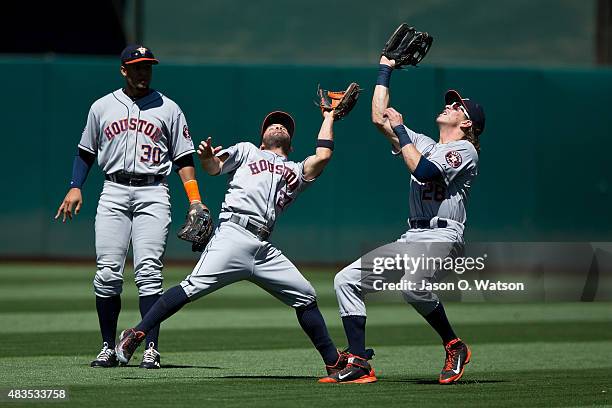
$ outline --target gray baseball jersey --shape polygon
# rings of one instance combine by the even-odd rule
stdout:
[[[442,174],[442,181],[421,183],[412,175],[410,185],[410,219],[431,220],[441,218],[448,220],[448,227],[427,229],[419,228],[409,229],[395,242],[415,246],[420,252],[423,248],[419,243],[437,243],[429,247],[428,256],[443,258],[456,255],[456,251],[463,241],[463,234],[467,203],[472,182],[478,173],[478,154],[470,141],[462,140],[444,144],[437,143],[429,137],[415,132],[406,127],[413,144],[422,155],[436,165]],[[340,271],[335,278],[335,290],[339,305],[340,315],[344,317],[349,315],[366,316],[364,296],[369,290],[367,283],[369,273],[360,258]],[[417,312],[424,316],[428,315],[439,303],[438,295],[429,290],[406,290],[401,293],[405,300],[413,306]],[[418,274],[431,283],[444,278],[442,271],[432,270],[422,270]],[[400,152],[392,152],[398,156]]]
[[[478,173],[478,155],[472,144],[465,139],[444,144],[438,143],[426,136],[415,132],[406,127],[407,131],[417,150],[427,159],[436,165],[442,174],[443,181],[421,183],[412,175],[410,185],[410,218],[421,219],[430,219],[434,217],[438,217],[456,221],[462,224],[466,223],[466,210],[470,189],[474,179]]]
[[[228,190],[222,205],[221,218],[225,217],[229,213],[236,213],[245,215],[256,221],[265,225],[271,230],[273,229],[277,216],[287,208],[306,187],[310,185],[313,180],[305,181],[303,175],[303,162],[292,162],[283,157],[269,151],[260,149],[251,143],[244,142],[237,144],[219,152],[218,156],[228,155],[222,167],[222,174],[228,174]]]
[[[267,226],[271,231],[279,214],[284,211],[311,182],[304,179],[304,167],[303,162],[296,163],[267,150],[261,150],[251,143],[239,143],[217,153],[219,157],[226,155],[221,174],[228,174],[228,188],[222,207],[220,218],[220,224],[193,271],[181,284],[187,295],[192,299],[198,298],[236,281],[249,280],[255,283],[289,306],[298,307],[307,305],[315,301],[316,295],[313,287],[285,255],[266,240],[262,241],[242,226],[227,220],[233,215],[238,216],[243,223],[251,220]]]
[[[78,147],[97,155],[98,164],[105,174],[120,172],[142,175],[156,175],[167,176],[172,170],[172,161],[195,152],[184,115],[177,104],[157,91],[135,101],[128,97],[121,88],[93,102],[90,109],[85,127]],[[106,297],[118,295],[122,290],[124,265],[130,242],[133,246],[135,278],[141,296],[160,294],[162,290],[162,261],[171,220],[169,190],[165,180],[151,185],[136,187],[105,181],[98,206],[95,224],[95,236],[97,260],[97,271],[94,280],[94,288],[97,296]]]
[[[183,112],[176,103],[157,91],[153,91],[147,96],[133,102],[122,90],[118,89],[94,102],[89,111],[87,122],[78,147],[97,155],[98,164],[104,173],[109,174],[121,171],[128,173],[154,175],[170,175],[173,161],[183,156],[194,152],[194,148]]]

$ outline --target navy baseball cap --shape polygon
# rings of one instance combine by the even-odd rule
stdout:
[[[281,111],[273,111],[266,116],[262,124],[261,133],[262,137],[267,128],[272,124],[277,123],[283,125],[287,130],[290,136],[293,137],[294,132],[295,128],[295,124],[294,120],[291,115],[285,112]]]
[[[483,107],[479,104],[473,101],[468,98],[462,98],[458,91],[454,90],[448,90],[445,95],[445,103],[449,105],[455,102],[461,103],[468,113],[469,117],[472,122],[472,127],[476,136],[478,136],[484,131],[485,125],[485,113]]]
[[[159,61],[155,58],[151,50],[148,48],[141,45],[128,45],[122,52],[120,57],[122,64],[132,64],[140,62],[148,61],[154,64],[158,64]]]

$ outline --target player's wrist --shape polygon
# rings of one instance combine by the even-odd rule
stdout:
[[[395,63],[394,65],[394,61],[391,60],[384,55],[382,55],[380,59],[379,64],[388,66],[392,68],[393,70]]]
[[[183,183],[183,185],[189,201],[191,205],[195,202],[202,202],[201,196],[199,190],[197,181],[194,179],[187,181]]]
[[[392,128],[395,134],[398,138],[399,139],[400,149],[401,149],[407,145],[413,143],[404,125],[402,124],[398,124]]]
[[[387,88],[389,88],[390,83],[391,75],[393,71],[393,68],[389,65],[381,63],[380,65],[379,63],[379,68],[377,80],[376,84],[381,85]]]

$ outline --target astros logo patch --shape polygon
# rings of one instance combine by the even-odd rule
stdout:
[[[187,125],[184,125],[183,130],[183,135],[186,139],[190,140],[191,138],[188,127]]]
[[[455,151],[449,151],[445,156],[445,158],[447,162],[451,167],[456,169],[457,168],[462,164],[462,157],[459,152]]]

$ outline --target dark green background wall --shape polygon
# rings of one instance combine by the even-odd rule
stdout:
[[[178,58],[201,62],[228,62],[348,64],[366,65],[377,60],[381,48],[387,38],[402,21],[433,34],[435,42],[425,61],[429,64],[455,64],[552,65],[593,66],[595,62],[597,0],[523,0],[501,1],[477,0],[389,0],[379,3],[368,0],[311,0],[304,2],[281,0],[236,1],[216,0],[181,0],[180,7],[169,7],[165,0],[147,0],[143,5],[143,40],[162,58]],[[130,18],[134,0],[127,0],[126,22],[128,35],[133,31],[133,22]]]
[[[392,105],[402,112],[409,127],[438,138],[434,118],[442,106],[443,92],[453,87],[483,104],[487,113],[487,128],[482,137],[481,174],[477,181],[468,214],[467,240],[507,241],[568,240],[611,241],[612,235],[610,158],[612,70],[519,69],[429,66],[395,73],[392,82]],[[296,261],[327,262],[355,259],[365,250],[398,237],[406,228],[409,175],[400,161],[390,155],[388,145],[369,122],[370,101],[376,74],[376,67],[175,65],[165,62],[154,68],[154,86],[175,100],[185,111],[195,142],[210,135],[224,147],[243,140],[257,141],[261,119],[270,110],[283,109],[293,113],[297,123],[293,160],[312,154],[321,116],[311,102],[317,83],[340,90],[350,81],[357,81],[365,88],[357,107],[350,117],[336,125],[337,148],[333,159],[321,178],[280,220],[272,240]],[[68,226],[51,219],[67,190],[73,155],[92,101],[123,85],[116,60],[84,59],[0,59],[0,76],[3,80],[1,107],[3,122],[2,198],[0,206],[0,257],[93,257],[93,221],[103,178],[96,166],[84,189],[85,202],[82,213]],[[174,236],[188,205],[177,175],[170,177],[173,196],[173,227],[166,257],[188,259],[196,257]],[[217,213],[224,193],[225,179],[208,177],[201,170],[197,175],[207,203]]]

